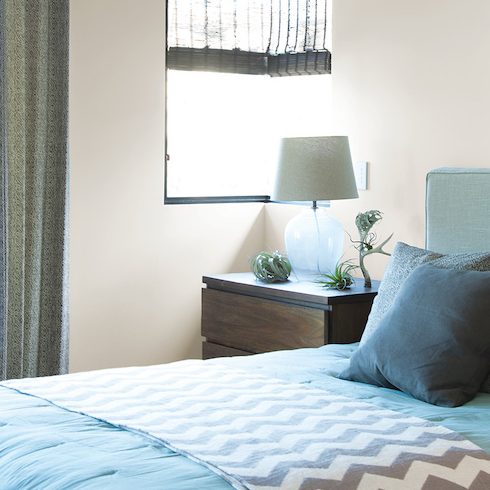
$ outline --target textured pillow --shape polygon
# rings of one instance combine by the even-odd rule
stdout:
[[[473,398],[490,371],[490,272],[463,271],[443,269],[427,264],[416,268],[403,283],[394,302],[373,333],[352,356],[350,366],[339,376],[343,379],[358,381],[401,390],[417,398],[436,405],[453,407],[461,405]]]
[[[449,269],[464,270],[490,271],[490,253],[468,253],[445,255],[411,246],[399,241],[395,247],[381,283],[378,294],[375,298],[361,341],[361,346],[377,328],[378,323],[391,306],[400,287],[412,271],[418,266],[425,263],[431,263],[437,267]]]
[[[490,271],[490,252],[482,253],[467,253],[443,255],[438,253],[408,245],[402,242],[397,242],[381,283],[378,294],[375,298],[361,341],[361,345],[367,340],[377,327],[379,322],[383,316],[390,308],[400,287],[411,272],[418,266],[425,263],[430,263],[441,268],[460,270]],[[490,375],[480,390],[490,394]]]
[[[374,300],[363,335],[360,341],[361,345],[370,337],[377,327],[381,319],[391,306],[398,291],[402,283],[417,266],[427,262],[433,261],[442,257],[442,254],[435,253],[430,251],[410,246],[402,242],[397,242],[385,272],[377,295]]]

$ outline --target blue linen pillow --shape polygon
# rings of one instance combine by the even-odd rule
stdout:
[[[361,346],[376,329],[382,317],[391,307],[402,284],[415,268],[424,264],[429,263],[439,268],[461,270],[490,271],[490,252],[480,252],[449,254],[445,255],[428,250],[408,245],[402,242],[397,242],[393,251],[382,280],[378,293],[373,302],[372,308],[364,331],[361,340]]]
[[[340,378],[398,389],[428,403],[450,407],[462,405],[473,398],[490,372],[490,272],[464,271],[441,269],[427,264],[416,267],[402,285],[390,309],[381,319],[377,328],[352,356],[350,366],[340,374]]]

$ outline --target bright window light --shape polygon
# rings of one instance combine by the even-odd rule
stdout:
[[[167,70],[167,153],[169,157],[167,168],[167,197],[270,196],[279,138],[297,136],[319,136],[331,134],[331,75],[277,77],[189,71]]]

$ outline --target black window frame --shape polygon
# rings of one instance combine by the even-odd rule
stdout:
[[[169,156],[167,151],[168,145],[168,123],[167,102],[168,100],[167,61],[165,58],[164,75],[164,91],[165,95],[164,100],[164,188],[164,205],[203,204],[234,203],[273,203],[296,204],[306,204],[295,202],[271,200],[270,195],[243,195],[221,196],[190,196],[168,197],[168,172]],[[168,39],[168,3],[166,0],[165,5],[165,50],[167,49]],[[283,69],[283,73],[292,74],[298,74],[289,72],[289,62],[282,63],[279,56],[275,63],[278,69]],[[326,67],[328,64],[328,73],[331,73],[331,55],[329,50],[325,59]],[[309,52],[300,56],[306,65],[308,64]],[[330,203],[328,201],[319,205],[329,207]]]
[[[168,96],[167,83],[167,67],[165,62],[164,88],[165,92],[165,105],[164,124],[165,128],[164,143],[164,205],[202,204],[236,203],[266,203],[273,202],[269,195],[246,195],[224,196],[189,196],[169,197],[167,192],[168,188],[168,170],[169,158],[167,150],[168,142],[167,137],[168,135],[167,130],[168,126],[167,103]]]

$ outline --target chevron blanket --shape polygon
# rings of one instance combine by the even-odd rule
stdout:
[[[147,367],[115,369],[35,379],[13,380],[1,383],[7,387],[48,400],[61,407],[107,421],[112,424],[145,434],[162,442],[173,450],[200,462],[218,473],[237,489],[375,489],[398,490],[471,488],[475,489],[490,489],[490,456],[455,432],[418,418],[379,408],[358,400],[331,394],[322,390],[267,377],[241,370],[234,370],[214,362],[184,361],[172,364]]]

